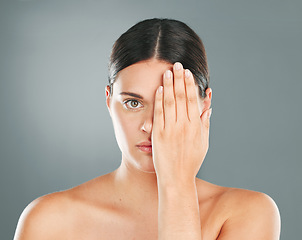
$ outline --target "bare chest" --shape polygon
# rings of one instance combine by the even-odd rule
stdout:
[[[75,240],[79,239],[92,240],[112,240],[116,239],[123,240],[137,240],[141,239],[150,240],[154,240],[158,239],[157,218],[157,213],[153,216],[135,216],[122,213],[124,212],[118,213],[114,212],[114,213],[107,211],[94,213],[86,214],[80,214],[77,219],[70,226],[68,233],[67,239],[71,239]]]
[[[158,240],[158,226],[157,211],[152,215],[147,216],[136,214],[128,214],[106,211],[98,211],[94,213],[79,214],[74,222],[70,226],[66,239],[71,239],[75,240],[79,239],[92,240],[108,239],[112,240],[116,239],[123,240],[136,240],[134,239],[154,240]],[[217,212],[213,209],[209,209],[205,206],[201,206],[200,210],[202,234],[205,239],[216,239],[219,233],[224,220],[223,216],[217,210]]]

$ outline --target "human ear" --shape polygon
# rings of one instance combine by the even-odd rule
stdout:
[[[111,100],[110,87],[108,84],[105,88],[106,103],[110,116],[111,116],[110,105]]]
[[[201,107],[201,111],[200,115],[206,110],[210,108],[211,106],[212,93],[212,89],[211,88],[207,88],[205,92],[206,93],[206,97],[203,99],[202,100]]]

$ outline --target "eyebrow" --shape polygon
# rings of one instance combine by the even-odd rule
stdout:
[[[120,95],[127,95],[135,97],[141,99],[142,99],[144,98],[140,95],[135,93],[129,92],[121,92]]]

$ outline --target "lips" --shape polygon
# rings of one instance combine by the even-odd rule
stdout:
[[[136,145],[140,150],[144,152],[151,153],[152,151],[152,145],[150,141],[147,141],[143,142],[139,143],[141,144]]]

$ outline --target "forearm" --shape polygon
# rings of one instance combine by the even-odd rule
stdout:
[[[182,184],[170,186],[164,186],[160,184],[158,185],[159,195],[158,230],[158,239],[161,240],[178,240],[182,240],[186,239],[191,240],[201,240],[201,227],[199,209],[198,197],[195,182],[187,184]]]

